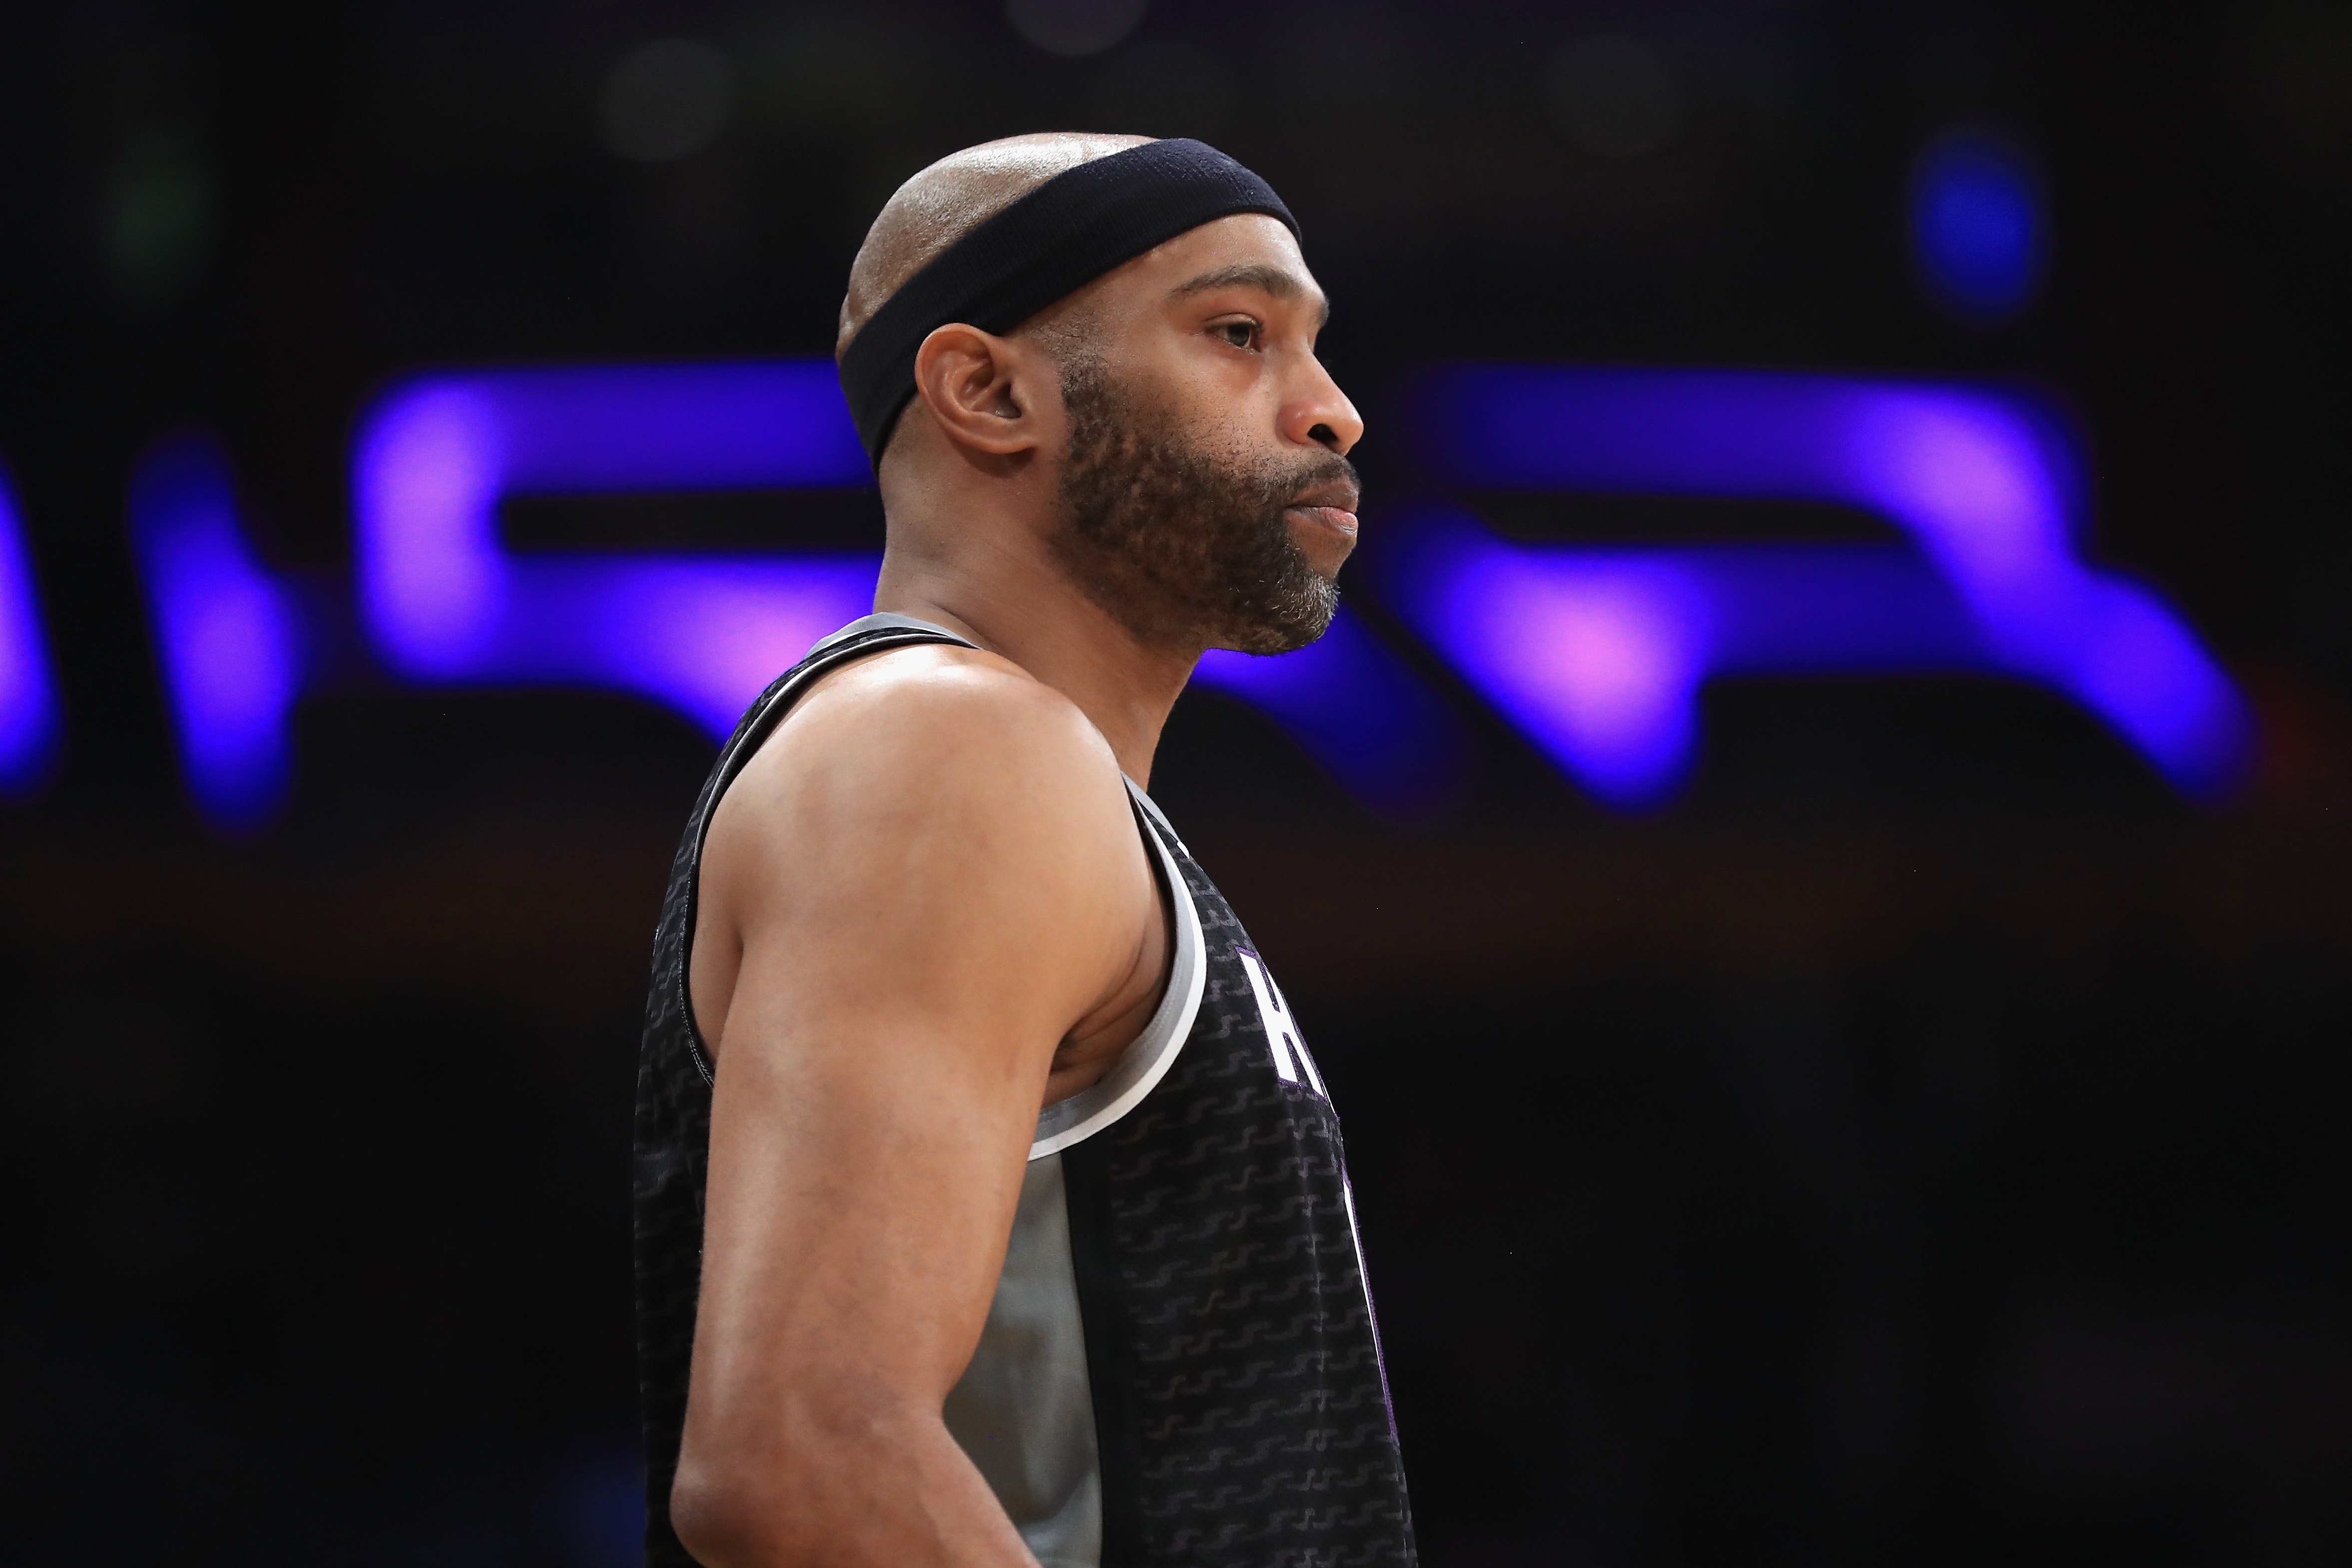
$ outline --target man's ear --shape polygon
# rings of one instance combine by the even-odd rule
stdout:
[[[916,392],[947,435],[956,444],[992,455],[1009,456],[1041,445],[1046,436],[1039,417],[1038,378],[1045,366],[1036,352],[1024,345],[955,322],[934,329],[918,349],[915,364]]]

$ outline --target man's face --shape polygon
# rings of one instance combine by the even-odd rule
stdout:
[[[1360,433],[1360,421],[1313,354],[1325,308],[1286,229],[1272,219],[1247,214],[1202,226],[1111,274],[1076,302],[1084,320],[1061,359],[1067,441],[1058,476],[1057,553],[1075,581],[1142,640],[1161,646],[1213,646],[1266,654],[1301,647],[1323,633],[1337,604],[1334,578],[1356,540],[1357,476],[1343,455]]]

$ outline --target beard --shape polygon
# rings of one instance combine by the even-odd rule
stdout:
[[[1337,610],[1337,585],[1316,570],[1292,536],[1285,510],[1309,486],[1355,476],[1351,465],[1337,455],[1238,466],[1206,450],[1166,410],[1142,403],[1116,385],[1099,361],[1083,358],[1065,370],[1062,387],[1071,434],[1058,484],[1059,520],[1052,543],[1060,565],[1087,596],[1148,646],[1229,649],[1260,655],[1301,649],[1322,635]]]

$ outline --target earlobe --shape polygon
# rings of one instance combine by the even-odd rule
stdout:
[[[1013,342],[959,322],[934,329],[918,349],[915,370],[916,393],[949,437],[960,445],[993,455],[1007,455],[1036,446],[1040,439],[1032,410],[1021,393],[1022,358]]]

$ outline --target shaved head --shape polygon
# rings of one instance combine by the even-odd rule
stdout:
[[[845,392],[882,494],[887,545],[877,604],[971,602],[965,591],[1021,569],[1029,593],[1076,592],[1141,645],[1195,656],[1203,646],[1276,653],[1311,643],[1330,622],[1335,576],[1354,543],[1359,482],[1346,457],[1362,422],[1315,355],[1328,302],[1303,262],[1295,219],[1265,182],[1221,152],[1192,140],[1068,132],[1024,135],[964,148],[900,185],[873,223],[853,265],[835,342]]]
[[[880,307],[913,276],[973,228],[1031,191],[1068,170],[1155,140],[1145,136],[1080,132],[1038,132],[1011,137],[961,150],[928,166],[902,184],[877,215],[853,263],[836,337],[836,358]]]

